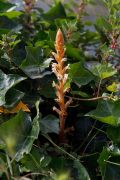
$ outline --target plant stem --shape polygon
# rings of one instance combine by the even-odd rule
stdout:
[[[101,99],[110,99],[110,97],[108,96],[103,96],[105,97],[101,96],[99,97],[98,95],[98,97],[90,98],[87,99],[79,98],[72,97],[72,99],[82,101],[95,101]],[[66,95],[65,97],[69,97],[69,98],[71,97]]]
[[[100,92],[100,88],[102,80],[101,78],[98,85],[97,97],[99,97]]]
[[[49,136],[44,134],[42,134],[48,141],[49,139],[49,143],[50,141],[52,145],[62,152],[70,157],[71,159],[76,160],[78,159],[72,155],[59,146],[53,142]]]
[[[60,143],[64,143],[64,136],[65,122],[65,118],[67,118],[63,116],[59,116],[60,122],[60,126],[59,139]]]

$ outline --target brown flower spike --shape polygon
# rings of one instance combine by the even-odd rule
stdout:
[[[33,8],[35,4],[35,0],[23,0],[25,3],[25,7],[24,8],[26,13],[30,13],[30,12]]]
[[[65,121],[67,114],[67,109],[70,104],[72,100],[70,98],[67,102],[65,99],[65,94],[68,90],[69,89],[65,88],[66,80],[67,82],[68,76],[67,71],[69,66],[68,65],[66,66],[64,62],[65,62],[64,53],[65,55],[64,40],[63,35],[60,29],[57,32],[55,43],[55,47],[56,53],[53,53],[54,57],[55,57],[56,63],[53,63],[52,66],[52,70],[56,76],[58,81],[58,83],[55,83],[53,84],[56,90],[56,93],[57,99],[55,99],[58,104],[59,108],[53,107],[53,111],[54,110],[58,113],[60,121],[60,130],[59,134],[60,142],[62,143],[64,142],[65,134]]]

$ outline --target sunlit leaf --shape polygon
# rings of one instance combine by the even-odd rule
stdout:
[[[112,67],[112,65],[107,63],[101,64],[97,62],[91,61],[93,62],[89,62],[85,63],[85,67],[94,75],[100,78],[100,79],[104,79],[112,76],[116,74],[117,72],[117,70],[116,69]]]
[[[11,154],[12,158],[21,147],[22,145],[23,147],[23,142],[24,142],[27,136],[31,129],[31,119],[29,115],[21,111],[17,114],[17,115],[5,122],[0,125],[0,138],[6,145],[6,149],[8,152],[10,156]]]
[[[120,0],[112,0],[112,5],[118,5],[116,4],[120,5]]]
[[[92,117],[92,118],[108,124],[115,126],[119,126],[120,124],[120,101],[115,101],[107,100],[109,101],[105,100],[101,100],[101,102],[100,100],[95,110],[93,110],[86,114],[86,116],[88,116]]]
[[[23,13],[19,11],[12,11],[8,12],[0,13],[0,16],[5,16],[9,18],[10,19],[12,19],[18,17]]]
[[[118,92],[120,88],[119,89],[120,83],[115,83],[114,81],[111,85],[107,86],[107,90],[111,92]]]

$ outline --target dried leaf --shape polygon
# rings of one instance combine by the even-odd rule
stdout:
[[[17,107],[15,107],[10,110],[7,109],[1,106],[0,109],[0,113],[7,114],[13,114],[19,112],[21,110],[22,110],[26,112],[30,112],[29,108],[26,106],[28,105],[26,105],[21,101],[15,106]]]

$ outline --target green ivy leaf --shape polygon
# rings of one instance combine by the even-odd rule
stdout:
[[[101,64],[97,62],[91,61],[93,62],[87,62],[85,65],[86,68],[94,75],[100,78],[101,80],[112,76],[116,74],[117,72],[117,70],[116,69],[112,67],[112,65],[107,63]]]
[[[9,11],[11,12],[6,12],[0,13],[0,16],[5,16],[10,19],[13,19],[18,17],[23,14],[21,13],[23,12],[17,11]]]
[[[9,75],[4,74],[0,69],[0,106],[5,105],[6,102],[5,97],[5,96],[9,89],[13,87],[20,82],[26,79],[25,77],[22,77],[18,75],[12,74],[7,74]]]
[[[112,84],[106,87],[108,91],[113,92],[118,92],[119,90],[120,83],[117,83],[113,82]]]
[[[45,170],[45,169],[49,164],[51,160],[50,156],[45,155],[44,153],[39,150],[41,149],[32,148],[32,149],[29,154],[26,155],[22,158],[24,159],[21,159],[22,166],[21,167],[23,170],[23,172],[42,172],[44,168],[44,172]]]
[[[73,62],[73,60],[76,61],[82,61],[83,62],[85,58],[84,59],[84,55],[82,51],[78,48],[76,48],[70,44],[66,44],[66,53],[67,57],[71,58],[72,60]]]
[[[47,116],[42,119],[41,120],[40,122],[41,132],[44,134],[50,133],[54,133],[59,134],[59,119],[52,115],[49,115]]]
[[[98,162],[102,176],[104,176],[106,168],[106,164],[105,160],[108,160],[110,156],[110,152],[106,149],[108,148],[103,148],[103,149],[98,160]]]
[[[97,106],[95,110],[93,110],[86,114],[86,116],[88,116],[92,117],[92,118],[108,124],[115,126],[119,126],[120,124],[120,101],[115,101],[107,100],[109,101],[105,100],[100,100],[102,101],[99,101]]]
[[[69,77],[71,80],[71,81],[76,83],[77,84],[81,85],[85,85],[89,83],[90,81],[94,79],[94,77],[89,71],[84,68],[82,63],[80,61],[79,63],[75,63],[70,65],[70,68],[68,72],[69,76]]]
[[[47,12],[48,13],[43,14],[43,17],[47,20],[48,20],[52,21],[53,19],[53,21],[58,18],[66,18],[66,13],[64,7],[61,3],[60,1],[59,3],[58,3]]]
[[[9,120],[5,122],[0,125],[0,138],[6,145],[5,149],[6,149],[10,156],[16,159],[16,161],[18,161],[23,157],[24,153],[28,154],[30,151],[32,147],[34,140],[38,138],[39,131],[39,127],[38,116],[36,116],[33,120],[33,122],[31,122],[31,118],[30,117],[27,113],[20,111],[18,114]]]
[[[3,1],[5,0],[1,0],[0,3],[0,12],[4,12],[8,10],[10,8],[14,6],[15,5],[8,2]]]
[[[63,176],[64,178],[65,176],[65,180],[68,179],[77,179],[80,180],[78,179],[82,180],[80,179],[85,180],[90,180],[89,174],[88,173],[84,166],[82,165],[80,161],[76,159],[77,160],[73,160],[67,159],[63,157],[56,157],[58,158],[53,157],[51,163],[50,162],[50,167],[52,167],[56,174],[55,175],[55,179],[57,179],[61,180]]]
[[[9,90],[8,91],[6,94],[5,98],[6,102],[4,106],[5,108],[10,109],[8,108],[12,108],[17,104],[18,104],[19,101],[23,98],[24,94],[24,93],[16,89],[12,88]]]
[[[39,91],[40,95],[41,95],[47,98],[55,98],[55,89],[52,84],[53,84],[53,80],[54,81],[57,79],[53,76],[51,75],[47,75],[42,78],[38,79],[38,82],[40,85]]]
[[[107,130],[107,134],[110,139],[115,143],[113,144],[119,144],[120,146],[120,127],[115,127],[109,126]]]
[[[109,180],[113,179],[118,180],[120,179],[120,166],[119,168],[120,164],[120,160],[119,157],[111,159],[110,163],[107,163],[106,170],[106,172],[104,180]],[[117,160],[118,158],[119,160]],[[115,163],[117,164],[114,164]]]
[[[88,173],[84,166],[81,164],[79,160],[75,160],[73,166],[73,168],[77,169],[78,172],[77,179],[88,180],[90,180],[89,174]]]
[[[12,157],[17,153],[19,149],[22,145],[22,144],[26,138],[27,135],[31,128],[31,119],[29,115],[24,112],[20,111],[17,115],[5,122],[0,125],[0,139],[6,144],[6,148],[8,152]]]
[[[15,156],[16,161],[18,161],[23,158],[24,153],[25,154],[28,154],[31,150],[34,140],[38,138],[39,133],[40,129],[39,122],[41,117],[42,116],[38,115],[33,119],[32,125],[31,123],[32,128],[30,132],[28,133],[26,138],[25,139],[25,140],[22,144],[18,151],[17,152]]]
[[[120,179],[120,172],[119,168],[120,162],[120,155],[119,157],[120,153],[119,155],[115,153],[115,148],[113,148],[113,146],[111,151],[111,147],[107,147],[109,148],[103,148],[103,151],[102,151],[98,160],[98,163],[100,168],[101,174],[104,179],[105,180],[109,180],[113,179],[118,180]]]
[[[50,63],[52,59],[51,58],[44,60],[44,51],[41,47],[37,46],[39,47],[33,47],[30,46],[26,47],[26,54],[27,52],[26,58],[22,63],[20,66],[20,67],[27,75],[29,77],[32,79],[41,78],[48,74],[48,75],[52,73],[50,71],[46,71],[45,68],[48,68]]]

